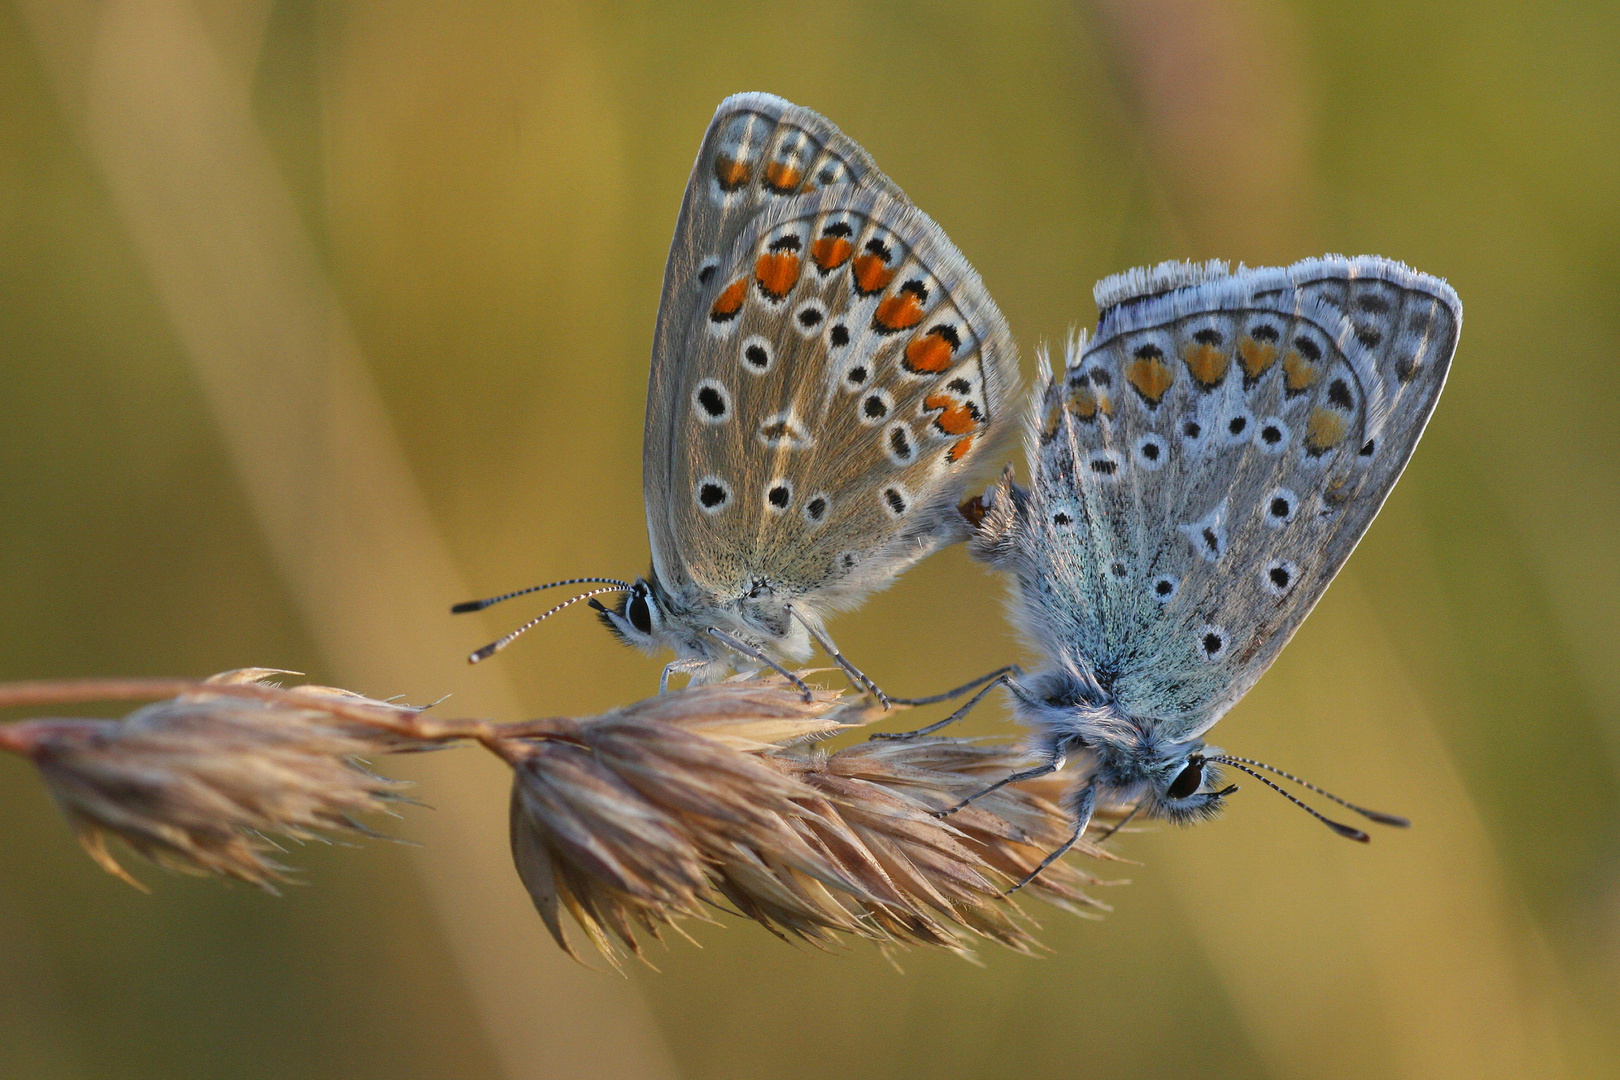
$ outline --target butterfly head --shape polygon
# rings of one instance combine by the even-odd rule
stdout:
[[[617,637],[628,644],[649,652],[659,647],[665,626],[664,610],[659,598],[661,590],[645,578],[637,577],[623,594],[615,608],[593,603],[604,626]]]
[[[1137,813],[1188,825],[1219,814],[1225,797],[1237,788],[1221,785],[1220,754],[1197,739],[1175,741],[1166,736],[1163,724],[1128,713],[1112,695],[1108,672],[1093,670],[1083,673],[1056,668],[1041,673],[1014,688],[1024,718],[1049,734],[1057,758],[1074,755],[1089,763],[1089,783],[1111,803],[1135,806]]]
[[[1235,785],[1222,787],[1220,768],[1211,758],[1219,754],[1197,740],[1176,744],[1157,741],[1137,733],[1136,737],[1100,739],[1089,746],[1096,763],[1091,782],[1113,802],[1135,806],[1141,815],[1189,825],[1218,816],[1226,796],[1237,790]]]
[[[1149,781],[1147,804],[1142,808],[1145,814],[1181,824],[1190,824],[1210,819],[1220,814],[1225,796],[1236,790],[1236,785],[1221,786],[1219,767],[1208,759],[1202,742],[1175,748],[1176,752],[1156,764]]]

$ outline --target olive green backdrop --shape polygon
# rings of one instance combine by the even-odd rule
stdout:
[[[0,14],[0,678],[209,672],[252,664],[296,669],[359,691],[503,716],[593,712],[653,692],[658,668],[571,611],[477,670],[459,658],[540,605],[451,621],[448,603],[554,577],[645,569],[639,454],[647,357],[664,254],[687,170],[715,103],[738,89],[770,90],[825,113],[861,143],[977,265],[1026,353],[1093,319],[1090,285],[1111,271],[1172,257],[1276,263],[1329,251],[1393,256],[1451,281],[1467,313],[1451,383],[1410,469],[1345,572],[1272,672],[1218,729],[1217,741],[1414,819],[1414,829],[1348,845],[1252,783],[1216,824],[1124,837],[1114,913],[1097,923],[1042,911],[1050,957],[905,955],[900,972],[865,945],[830,954],[786,945],[750,925],[700,926],[623,979],[560,961],[505,864],[502,772],[466,751],[405,763],[427,803],[395,828],[427,844],[295,851],[309,885],[281,898],[136,867],[155,893],[141,896],[86,861],[23,763],[0,762],[0,1076],[32,1078],[1026,1077],[1620,1077],[1620,541],[1620,63],[1620,8],[1605,4],[1366,4],[1167,0],[1081,4],[622,4],[17,0]],[[1022,655],[1001,621],[1001,584],[951,550],[835,624],[839,644],[893,693],[924,693]],[[998,706],[974,719],[973,733],[1011,734]]]

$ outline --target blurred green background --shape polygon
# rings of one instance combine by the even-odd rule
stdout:
[[[621,980],[560,961],[507,867],[501,767],[464,752],[407,763],[428,804],[396,829],[428,844],[295,852],[311,886],[279,899],[137,867],[156,895],[138,895],[85,860],[23,763],[0,762],[0,1076],[25,1078],[452,1077],[1545,1077],[1620,1076],[1620,542],[1620,364],[1620,8],[1612,4],[1364,4],[1170,0],[1062,5],[373,3],[300,0],[17,0],[0,6],[0,678],[205,673],[247,665],[284,666],[352,689],[502,716],[594,712],[654,691],[658,668],[571,612],[476,670],[459,658],[529,612],[517,606],[452,622],[448,603],[568,574],[635,574],[647,564],[638,464],[646,365],[663,261],[686,173],[715,103],[738,89],[770,90],[823,112],[857,139],[978,266],[1026,352],[1093,318],[1094,279],[1172,256],[1276,264],[1327,251],[1383,253],[1449,279],[1467,318],[1449,388],[1410,469],[1355,557],[1279,664],[1218,729],[1221,746],[1293,769],[1417,824],[1352,846],[1251,784],[1218,823],[1124,838],[1132,884],[1105,892],[1117,910],[1099,923],[1043,912],[1049,958],[905,956],[900,974],[867,946],[830,954],[788,946],[745,924],[700,928]],[[1001,586],[953,549],[835,623],[839,644],[893,693],[928,692],[1020,655],[1001,619]],[[993,708],[971,730],[1010,733]]]

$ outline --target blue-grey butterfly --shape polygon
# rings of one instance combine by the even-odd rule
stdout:
[[[863,150],[822,116],[770,95],[749,92],[722,101],[708,129],[687,186],[668,261],[655,332],[644,435],[643,482],[653,568],[643,579],[578,578],[552,584],[599,584],[569,603],[614,590],[625,594],[615,609],[591,600],[607,627],[632,646],[675,651],[661,682],[684,669],[696,683],[720,677],[742,656],[784,672],[774,658],[803,659],[814,641],[869,690],[877,688],[837,653],[821,625],[827,612],[851,606],[933,551],[970,534],[957,506],[981,462],[994,462],[998,442],[1016,428],[1017,355],[1006,324],[976,273],[933,221],[911,204]],[[515,633],[472,655],[479,660],[508,643]],[[474,611],[507,596],[456,607]]]
[[[1206,747],[1201,738],[1269,667],[1343,564],[1399,478],[1436,403],[1458,339],[1462,307],[1446,283],[1382,258],[1330,256],[1280,268],[1226,270],[1225,265],[1171,263],[1106,279],[1095,290],[1101,318],[1095,336],[1070,342],[1063,371],[1053,377],[1046,359],[1026,426],[1029,490],[1005,478],[987,494],[970,551],[1014,576],[1013,617],[1042,660],[1035,670],[1003,676],[1018,717],[1034,728],[1042,764],[1003,783],[1049,773],[1078,757],[1081,767],[1072,802],[1078,840],[1099,803],[1185,823],[1214,815],[1231,789],[1220,787],[1218,766],[1237,768],[1276,788],[1253,768],[1287,773]],[[1365,841],[1362,831],[1328,821],[1341,834]],[[1350,806],[1375,821],[1405,821]]]

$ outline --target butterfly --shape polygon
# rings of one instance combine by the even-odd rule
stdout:
[[[1013,576],[1013,619],[1041,658],[1034,670],[1003,675],[1017,717],[1033,728],[1040,764],[986,789],[1057,771],[1072,757],[1082,763],[1071,800],[1076,832],[1043,868],[1080,838],[1099,804],[1185,823],[1214,816],[1233,787],[1221,787],[1220,765],[1243,771],[1288,795],[1254,768],[1279,774],[1386,825],[1405,821],[1352,805],[1278,769],[1208,748],[1202,737],[1272,664],[1363,535],[1408,462],[1442,389],[1461,329],[1461,303],[1445,282],[1383,258],[1327,256],[1282,268],[1228,270],[1224,263],[1169,263],[1108,278],[1094,290],[1100,314],[1095,336],[1070,340],[1063,370],[1054,375],[1045,356],[1025,430],[1030,486],[1024,490],[1007,475],[984,497],[970,552]],[[1330,820],[1293,799],[1343,835],[1366,841],[1366,833]]]
[[[539,617],[586,598],[615,636],[646,651],[674,650],[660,683],[685,670],[695,683],[719,679],[742,658],[769,666],[805,689],[776,659],[803,659],[815,642],[860,684],[883,695],[835,649],[822,624],[830,611],[850,607],[935,550],[970,535],[957,507],[978,468],[1017,426],[1018,359],[1006,322],[971,266],[932,220],[916,208],[858,145],[820,115],[768,94],[745,93],[723,100],[709,126],[687,186],[669,255],[655,331],[644,434],[643,483],[653,567],[637,579],[577,578],[555,583],[600,585]],[[612,609],[592,597],[615,590],[623,595]],[[471,656],[476,661],[504,646],[516,632]],[[453,608],[473,611],[521,592]]]

